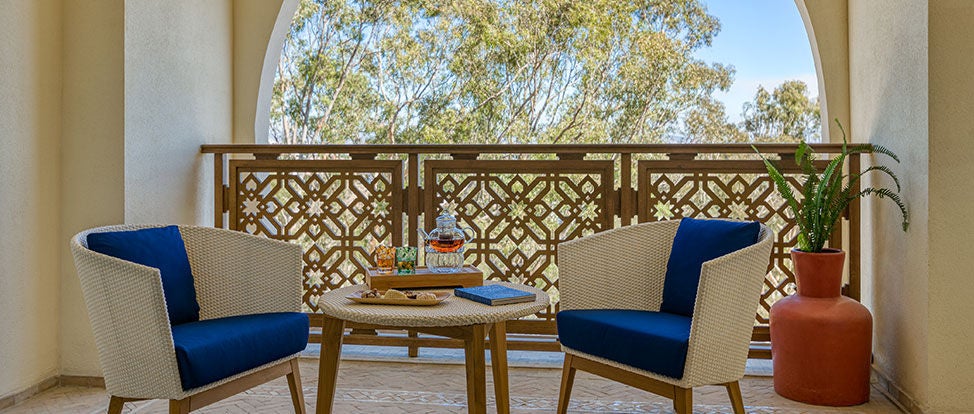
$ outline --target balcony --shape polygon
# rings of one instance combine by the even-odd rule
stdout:
[[[0,142],[0,229],[0,412],[101,412],[109,405],[93,331],[67,240],[79,231],[109,224],[175,223],[222,227],[298,244],[304,249],[302,307],[311,318],[310,338],[317,343],[323,321],[314,298],[327,291],[361,281],[375,243],[417,244],[416,228],[431,228],[431,217],[445,206],[478,232],[467,259],[490,279],[523,282],[547,291],[553,299],[548,309],[510,323],[511,397],[516,412],[552,412],[557,394],[561,358],[552,318],[560,308],[557,251],[560,242],[633,224],[685,217],[730,217],[764,221],[778,233],[760,302],[755,308],[748,374],[742,383],[745,402],[751,412],[877,412],[946,413],[974,411],[974,368],[970,268],[974,267],[970,213],[970,132],[974,131],[973,34],[974,3],[961,0],[797,0],[813,56],[823,119],[840,119],[852,142],[887,146],[903,158],[894,167],[913,218],[909,232],[899,229],[899,210],[877,199],[850,206],[829,243],[849,251],[844,294],[862,302],[874,315],[872,351],[873,391],[871,404],[837,410],[798,405],[773,394],[769,368],[768,308],[795,289],[787,252],[795,243],[793,226],[750,147],[727,145],[401,146],[266,146],[277,57],[299,0],[181,2],[10,0],[0,12],[0,86],[6,104],[0,106],[4,137]],[[336,407],[347,412],[463,412],[466,400],[458,341],[400,329],[356,324],[344,332],[347,358],[339,375]],[[573,410],[580,412],[669,412],[670,403],[638,390],[579,374]],[[280,379],[228,400],[209,412],[289,410],[286,384]],[[307,405],[315,408],[318,348],[313,344],[301,359]],[[723,388],[702,388],[695,397],[698,411],[729,412]],[[841,135],[832,125],[823,129],[817,150],[827,158]],[[164,401],[127,403],[125,412],[164,412]],[[760,151],[785,160],[795,153],[790,145],[765,145]],[[865,170],[876,161],[867,157],[850,159],[846,171]],[[864,185],[890,184],[879,178]]]
[[[377,244],[419,245],[418,228],[431,228],[433,217],[445,208],[475,230],[474,242],[468,246],[467,263],[479,267],[488,280],[513,281],[544,289],[553,300],[548,308],[532,316],[508,322],[512,412],[548,412],[555,407],[561,356],[553,317],[559,308],[557,253],[559,242],[639,222],[695,217],[726,217],[764,222],[777,233],[760,302],[756,309],[749,368],[743,387],[749,409],[758,412],[817,412],[815,408],[774,395],[771,391],[768,310],[775,301],[795,292],[795,281],[788,253],[796,243],[797,229],[760,160],[749,145],[360,145],[356,146],[202,145],[202,152],[213,157],[214,225],[303,246],[303,308],[312,320],[311,342],[301,366],[309,409],[317,394],[317,366],[322,319],[317,306],[318,296],[330,290],[364,282],[365,269],[375,265],[371,251]],[[373,325],[348,324],[344,340],[344,358],[334,412],[381,412],[394,409],[410,412],[466,412],[462,373],[462,341]],[[629,387],[596,377],[581,377],[571,412],[666,412],[671,403]],[[860,205],[850,205],[829,243],[850,252],[844,294],[857,299],[860,291]],[[9,412],[37,409],[104,409],[107,401],[98,389],[69,388],[28,401]],[[277,380],[209,408],[231,412],[249,412],[251,406],[281,406],[289,413],[286,384]],[[696,408],[730,413],[723,387],[702,387],[696,391]],[[876,389],[871,403],[854,408],[855,412],[887,412],[898,409]],[[787,144],[761,144],[758,149],[768,156],[791,160],[798,146]],[[826,144],[814,146],[824,164],[842,146]],[[848,159],[845,169],[854,174],[862,169],[858,155]],[[164,407],[164,401],[128,404],[151,411]],[[784,170],[793,184],[799,186],[797,168]]]

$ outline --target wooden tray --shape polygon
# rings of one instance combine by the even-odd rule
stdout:
[[[401,275],[395,274],[379,274],[375,268],[368,269],[366,275],[366,284],[371,288],[383,291],[389,289],[443,288],[481,286],[483,282],[483,274],[479,269],[473,266],[467,265],[462,268],[456,273],[435,273],[430,271],[425,267],[417,267],[414,274]]]
[[[451,292],[430,292],[436,294],[436,299],[432,300],[404,299],[365,298],[360,297],[362,290],[348,295],[345,297],[357,303],[368,304],[393,305],[418,306],[430,306],[435,305],[452,296]]]

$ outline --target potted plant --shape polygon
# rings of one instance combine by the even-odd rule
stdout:
[[[872,196],[893,201],[901,211],[903,231],[909,227],[908,210],[899,195],[900,187],[898,178],[890,168],[884,165],[873,165],[856,174],[845,174],[842,166],[850,155],[874,153],[886,156],[899,163],[898,157],[885,147],[865,144],[848,145],[844,129],[838,124],[843,136],[843,148],[820,173],[815,166],[815,154],[811,147],[802,141],[799,145],[794,158],[804,177],[800,188],[802,199],[798,200],[790,185],[773,161],[761,156],[771,178],[793,214],[798,227],[798,247],[791,252],[797,283],[797,293],[777,301],[770,310],[770,328],[775,392],[787,398],[812,404],[838,406],[857,405],[868,401],[871,353],[872,318],[868,310],[857,301],[841,296],[845,251],[824,247],[844,211],[856,198]],[[890,177],[897,188],[877,187],[859,188],[860,179],[867,173],[880,173]]]

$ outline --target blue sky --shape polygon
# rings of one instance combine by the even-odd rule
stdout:
[[[814,97],[818,95],[816,74],[808,38],[798,10],[793,0],[703,0],[711,14],[716,16],[721,22],[721,29],[710,48],[699,51],[696,55],[707,61],[733,65],[736,70],[733,87],[727,93],[720,93],[715,96],[725,104],[728,115],[732,121],[739,121],[743,103],[752,99],[759,84],[771,89],[785,80],[799,79],[809,85],[810,94]]]

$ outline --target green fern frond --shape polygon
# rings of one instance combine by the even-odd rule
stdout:
[[[862,153],[871,154],[876,153],[888,156],[899,164],[900,160],[899,157],[889,149],[881,145],[871,144],[858,144],[848,150],[848,155],[857,154],[864,154]]]
[[[827,164],[825,169],[820,175],[815,166],[815,154],[812,148],[803,142],[799,144],[795,154],[795,162],[805,176],[801,184],[801,204],[797,199],[791,186],[776,165],[766,158],[752,145],[753,149],[759,154],[778,192],[786,202],[792,212],[799,227],[798,244],[800,250],[811,252],[821,251],[852,201],[858,198],[871,195],[892,200],[900,209],[903,219],[902,226],[905,232],[909,225],[909,214],[905,204],[898,193],[901,189],[900,181],[891,169],[882,165],[871,166],[857,173],[845,175],[842,171],[848,158],[855,154],[876,153],[886,155],[899,163],[899,158],[889,149],[877,145],[859,144],[849,145],[842,124],[835,120],[843,137],[842,150]],[[867,188],[859,191],[859,183],[864,175],[875,171],[886,174],[891,177],[896,185],[896,191],[886,188]]]
[[[870,187],[859,192],[855,197],[863,197],[869,195],[876,195],[879,199],[887,198],[894,202],[900,210],[902,218],[902,227],[905,232],[908,228],[909,224],[909,214],[905,204],[897,193],[887,188],[878,188]]]
[[[870,166],[861,172],[857,174],[852,175],[849,179],[848,187],[850,188],[858,182],[862,176],[871,171],[879,171],[884,173],[888,176],[894,181],[896,188],[897,192],[901,191],[901,184],[898,178],[893,171],[889,168],[883,165],[878,165],[874,166]]]

